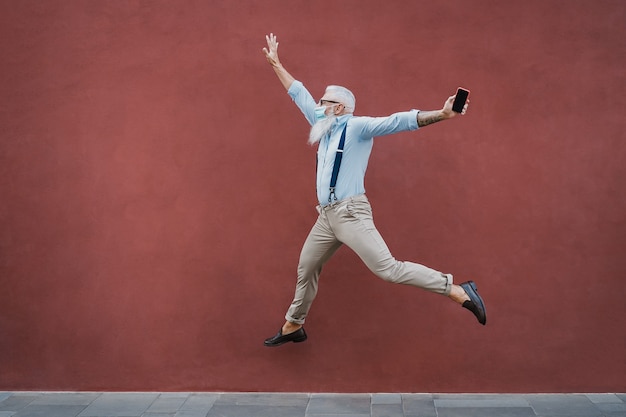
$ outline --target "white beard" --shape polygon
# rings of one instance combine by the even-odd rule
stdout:
[[[329,116],[324,119],[317,122],[312,126],[310,131],[308,143],[311,145],[318,143],[325,135],[329,133],[337,117],[333,115],[334,116]]]

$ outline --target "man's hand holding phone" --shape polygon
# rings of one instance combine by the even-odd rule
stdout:
[[[464,114],[466,112],[469,102],[468,98],[469,98],[470,91],[466,89],[459,87],[457,90],[452,107],[453,112]]]

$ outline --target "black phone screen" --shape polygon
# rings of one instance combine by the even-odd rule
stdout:
[[[454,100],[452,109],[454,112],[461,113],[468,97],[469,95],[469,90],[467,90],[462,88],[458,88],[457,91],[455,100]]]

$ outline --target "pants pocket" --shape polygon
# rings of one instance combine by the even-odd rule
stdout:
[[[351,202],[346,205],[346,210],[350,216],[360,220],[373,220],[372,211],[370,204],[366,202]]]

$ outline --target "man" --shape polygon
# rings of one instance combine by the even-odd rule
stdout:
[[[485,306],[472,280],[455,286],[452,282],[452,275],[445,274],[416,263],[396,261],[374,225],[370,204],[365,195],[364,178],[373,143],[373,137],[411,130],[455,117],[452,107],[455,96],[449,97],[440,111],[421,111],[415,110],[393,114],[387,117],[354,117],[355,97],[348,89],[338,86],[329,86],[317,104],[301,82],[294,79],[281,64],[278,55],[278,43],[275,35],[266,36],[267,48],[262,48],[267,60],[272,66],[281,83],[312,126],[309,137],[309,144],[318,144],[317,159],[317,175],[318,217],[305,242],[300,255],[295,295],[285,317],[286,322],[275,336],[265,340],[265,346],[274,347],[289,342],[304,342],[307,338],[303,324],[317,292],[319,277],[322,267],[343,243],[354,250],[372,272],[386,281],[410,285],[447,296],[473,313],[481,324],[486,324]],[[464,106],[461,115],[467,111],[469,100]]]

